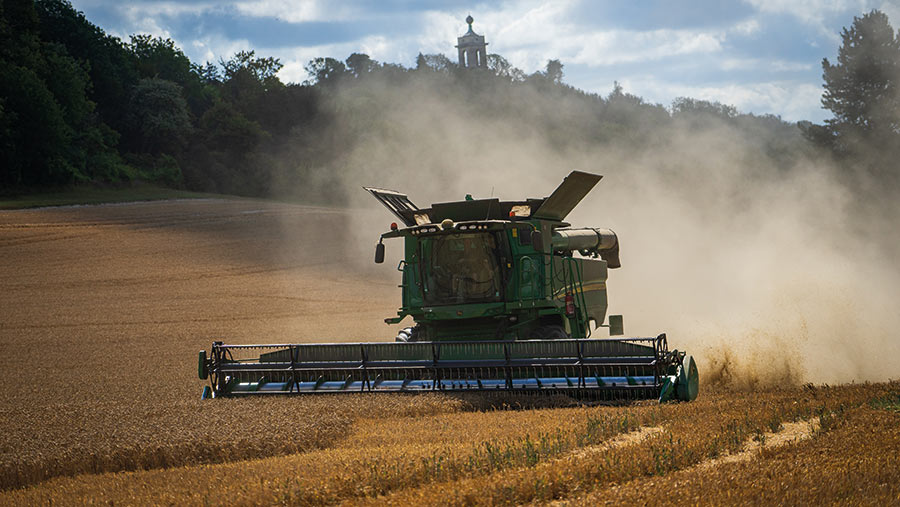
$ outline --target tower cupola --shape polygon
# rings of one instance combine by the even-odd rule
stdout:
[[[463,35],[458,38],[458,43],[456,47],[458,50],[459,66],[463,68],[468,68],[487,67],[486,48],[485,36],[476,34],[473,30],[472,25],[474,19],[470,14],[465,20],[468,25],[468,31]]]

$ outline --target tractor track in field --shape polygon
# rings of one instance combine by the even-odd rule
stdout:
[[[758,456],[762,450],[773,449],[795,444],[813,437],[820,428],[818,417],[792,422],[782,422],[779,430],[766,432],[748,439],[739,451],[703,461],[695,465],[676,471],[681,475],[708,471],[724,465],[747,462]],[[592,491],[582,495],[555,501],[550,504],[556,506],[583,505],[605,503],[604,497],[614,497],[620,493],[639,487],[648,479],[640,478],[628,482]]]
[[[769,431],[746,442],[742,450],[738,452],[702,462],[694,467],[699,470],[716,467],[724,464],[748,461],[754,457],[760,450],[774,448],[792,444],[812,437],[819,428],[818,417],[799,421],[782,423],[782,428],[776,432]]]
[[[569,456],[576,459],[588,458],[593,455],[601,453],[608,450],[630,445],[635,445],[640,443],[648,438],[661,433],[666,430],[661,426],[652,426],[650,427],[641,427],[634,431],[618,435],[607,441],[601,444],[580,448],[571,452]]]

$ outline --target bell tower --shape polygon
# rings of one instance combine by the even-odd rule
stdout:
[[[465,34],[458,38],[458,43],[456,47],[458,50],[459,66],[463,68],[475,68],[479,67],[483,68],[487,67],[486,48],[485,36],[476,34],[472,28],[473,18],[470,14],[465,20],[468,25],[468,30]]]

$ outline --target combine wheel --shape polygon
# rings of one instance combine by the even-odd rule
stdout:
[[[414,342],[418,341],[419,327],[415,326],[416,327],[408,327],[401,329],[396,338],[395,339],[396,342]]]
[[[685,355],[683,359],[681,368],[679,368],[676,389],[676,398],[682,401],[693,401],[699,395],[699,373],[692,355]]]
[[[532,337],[535,339],[545,340],[568,339],[569,337],[564,328],[559,325],[545,325],[537,328],[532,332]]]

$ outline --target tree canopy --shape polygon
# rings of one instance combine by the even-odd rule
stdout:
[[[837,60],[833,63],[826,58],[822,62],[824,86],[822,105],[834,114],[822,125],[802,124],[807,138],[830,149],[849,164],[862,169],[882,180],[897,180],[900,175],[898,160],[900,153],[900,33],[895,33],[886,15],[877,9],[855,18],[851,26],[843,29]]]
[[[312,58],[305,67],[310,78],[302,84],[281,82],[282,62],[247,49],[213,63],[192,62],[172,39],[137,33],[126,42],[105,33],[65,0],[5,1],[0,8],[0,183],[3,191],[20,191],[35,187],[97,182],[153,181],[196,190],[263,196],[295,191],[310,198],[334,199],[336,179],[360,166],[385,165],[406,157],[441,164],[490,148],[503,135],[518,140],[539,140],[560,156],[582,153],[662,154],[723,130],[760,151],[756,166],[788,170],[800,155],[817,148],[843,155],[894,153],[878,146],[898,146],[898,95],[900,42],[883,13],[875,11],[858,18],[842,33],[843,44],[836,62],[823,61],[825,90],[822,104],[835,114],[823,125],[802,124],[803,133],[815,143],[805,142],[798,127],[775,116],[743,114],[730,105],[680,96],[668,108],[627,92],[617,82],[607,95],[587,93],[565,84],[564,63],[553,58],[530,76],[498,54],[487,55],[487,68],[463,69],[444,54],[418,54],[413,68],[378,61],[358,51],[342,60],[327,56]],[[482,132],[475,126],[484,126],[484,132],[470,139],[460,132]],[[450,157],[458,141],[466,149]]]

